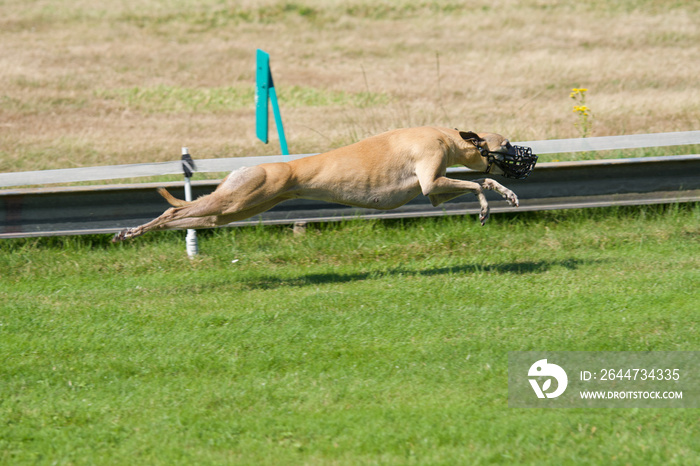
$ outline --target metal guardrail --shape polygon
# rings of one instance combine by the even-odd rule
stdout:
[[[700,201],[700,155],[674,156],[574,162],[540,163],[527,180],[504,180],[504,184],[515,192],[520,200],[520,208],[509,207],[496,193],[487,192],[492,213],[606,206],[690,202]],[[0,238],[85,234],[111,233],[147,222],[161,214],[169,206],[156,192],[155,187],[167,186],[175,195],[184,183],[146,184],[51,188],[25,188],[0,191]],[[361,209],[318,201],[302,200],[287,201],[260,215],[241,222],[234,222],[230,226],[258,224],[289,224],[299,222],[328,221],[356,218],[395,218],[475,214],[480,210],[474,196],[468,194],[434,208],[426,197],[420,196],[400,208],[389,211]],[[211,192],[219,182],[213,181],[192,181],[194,197]],[[485,175],[466,169],[448,169],[448,176],[459,179],[476,179]]]
[[[0,173],[0,188],[21,186],[122,179],[128,178],[182,174],[180,160],[170,162],[148,163],[34,171],[11,173]],[[700,131],[679,132],[567,139],[517,142],[513,144],[531,147],[535,154],[568,153],[671,146],[700,144]],[[265,156],[210,159],[197,159],[197,172],[229,172],[244,166],[251,166],[263,163],[278,162],[302,158],[313,154],[301,154],[285,156]]]

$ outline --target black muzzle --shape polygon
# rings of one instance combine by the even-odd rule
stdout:
[[[503,176],[507,178],[525,179],[530,175],[533,170],[538,159],[537,155],[533,154],[530,147],[520,146],[515,146],[508,143],[506,146],[508,152],[496,152],[480,147],[481,155],[487,158],[488,164],[486,173],[489,173],[494,165],[500,168],[503,172]]]

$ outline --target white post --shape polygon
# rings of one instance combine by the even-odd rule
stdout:
[[[198,245],[196,233],[196,230],[188,228],[186,236],[186,250],[189,257],[192,258],[198,254]],[[185,201],[192,201],[191,181],[190,178],[192,174],[191,166],[184,169],[185,173],[185,183],[184,187],[185,191]],[[183,168],[186,163],[191,162],[191,158],[187,147],[182,147],[182,152]]]

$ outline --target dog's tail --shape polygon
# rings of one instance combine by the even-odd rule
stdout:
[[[158,188],[157,191],[160,195],[164,197],[169,204],[175,207],[183,207],[189,205],[191,202],[186,201],[176,198],[172,195],[164,188]]]

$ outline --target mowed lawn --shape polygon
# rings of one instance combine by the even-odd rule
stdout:
[[[192,261],[185,256],[184,231],[153,234],[115,246],[105,237],[6,240],[0,243],[0,463],[77,464],[627,464],[697,464],[700,460],[698,409],[516,409],[508,407],[507,367],[509,350],[595,351],[699,350],[700,208],[696,205],[676,206],[497,215],[482,229],[474,217],[453,217],[396,222],[360,221],[310,226],[304,236],[295,236],[288,227],[260,227],[200,232],[200,256]]]

